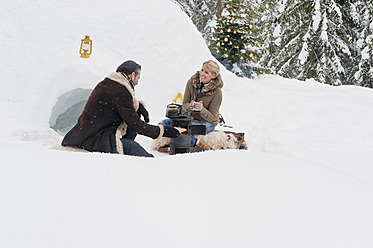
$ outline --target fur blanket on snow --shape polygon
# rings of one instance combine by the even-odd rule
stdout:
[[[239,133],[224,131],[220,131],[216,130],[205,135],[195,135],[196,138],[204,143],[209,146],[212,150],[233,149],[247,149],[247,145],[244,139],[244,133]],[[162,137],[154,140],[151,147],[155,150],[158,150],[158,148],[168,145],[170,142],[170,138]]]
[[[89,151],[79,148],[75,147],[63,146],[59,144],[57,145],[56,145],[52,147],[51,148],[51,149],[58,150],[66,151],[75,152],[87,152],[85,153],[89,152]]]

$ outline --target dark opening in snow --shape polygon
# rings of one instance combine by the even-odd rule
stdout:
[[[50,127],[60,134],[64,135],[76,124],[78,119],[81,114],[87,100],[93,89],[87,89],[77,88],[66,93],[58,97],[57,102],[53,108],[50,118],[49,123]]]

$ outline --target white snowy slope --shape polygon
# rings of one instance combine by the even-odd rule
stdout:
[[[50,119],[56,118],[53,109],[63,111],[56,101],[65,93],[80,89],[91,89],[125,60],[133,59],[143,66],[140,84],[136,90],[137,97],[145,101],[154,124],[164,118],[165,108],[179,92],[183,92],[186,81],[199,69],[203,61],[213,59],[200,35],[187,16],[170,0],[127,0],[89,1],[5,0],[0,9],[0,153],[0,247],[264,247],[370,247],[373,243],[373,127],[373,90],[350,86],[334,87],[319,84],[311,80],[304,82],[268,76],[251,80],[238,78],[222,68],[224,98],[221,111],[227,123],[234,126],[233,130],[245,132],[249,149],[245,151],[211,151],[203,153],[170,156],[150,150],[151,139],[139,136],[136,140],[155,155],[155,159],[138,158],[111,154],[66,152],[52,149],[63,137],[49,127]],[[81,40],[86,35],[90,35],[93,41],[93,52],[90,59],[81,59],[78,52]],[[84,97],[79,93],[70,100],[77,103]]]

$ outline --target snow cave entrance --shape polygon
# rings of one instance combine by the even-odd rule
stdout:
[[[78,88],[73,90],[72,90],[59,96],[57,102],[53,108],[49,121],[49,126],[54,130],[61,135],[65,135],[72,127],[76,125],[78,119],[81,114],[84,107],[93,89],[86,89]]]

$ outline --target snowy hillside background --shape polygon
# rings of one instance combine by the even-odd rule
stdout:
[[[49,127],[53,109],[61,96],[77,89],[91,89],[125,60],[133,59],[143,66],[140,84],[136,90],[137,97],[145,101],[153,124],[164,118],[165,108],[179,92],[183,92],[186,81],[199,69],[203,61],[213,59],[203,39],[193,24],[177,5],[167,0],[108,1],[93,3],[89,1],[14,1],[6,0],[0,9],[0,109],[1,113],[0,138],[1,163],[0,168],[0,247],[267,247],[370,247],[373,243],[373,116],[373,90],[350,86],[333,87],[310,81],[303,82],[270,75],[252,80],[239,78],[222,69],[224,99],[221,111],[228,123],[234,126],[234,131],[244,131],[249,149],[245,151],[211,151],[203,153],[170,156],[150,150],[151,140],[143,136],[137,139],[146,149],[155,155],[155,159],[136,158],[111,154],[66,152],[52,149],[63,137]],[[90,59],[81,59],[78,53],[80,40],[89,34],[93,41],[93,52]],[[77,95],[70,100],[80,100]]]

